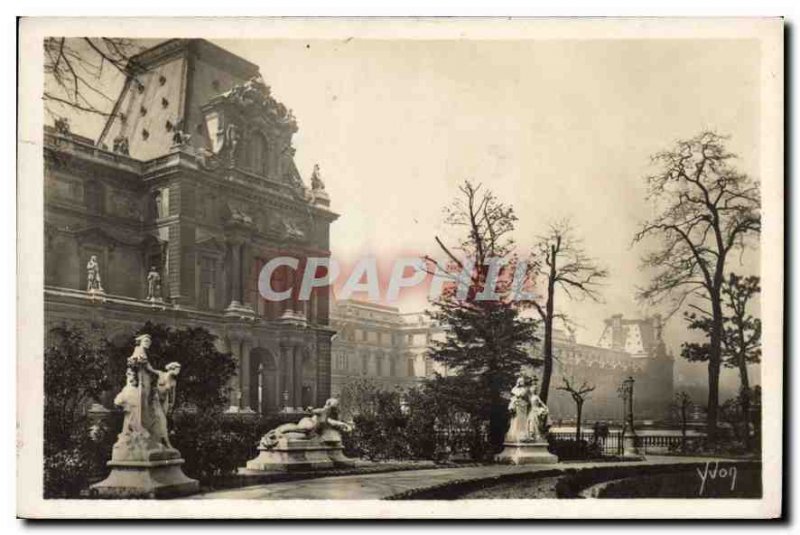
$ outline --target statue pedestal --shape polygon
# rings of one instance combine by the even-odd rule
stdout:
[[[519,465],[526,464],[553,464],[558,462],[558,457],[548,452],[548,442],[505,442],[503,451],[494,457],[496,462]]]
[[[151,499],[184,496],[199,492],[199,482],[186,476],[180,467],[185,461],[180,458],[162,460],[140,461],[109,461],[108,465],[112,470],[109,476],[104,480],[91,486],[89,491],[90,497],[111,498],[140,498]]]
[[[355,466],[355,461],[344,456],[343,449],[340,443],[327,443],[317,439],[305,439],[282,437],[274,448],[266,449],[259,448],[259,455],[246,463],[247,470],[287,472],[298,471],[308,471]]]

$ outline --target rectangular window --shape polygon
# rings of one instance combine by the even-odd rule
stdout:
[[[416,376],[415,369],[415,360],[412,356],[407,359],[407,376],[412,377]]]
[[[200,308],[208,309],[212,310],[216,308],[216,262],[214,258],[206,257],[201,257],[198,295],[198,304]]]

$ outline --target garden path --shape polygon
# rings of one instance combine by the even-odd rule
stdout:
[[[276,500],[306,499],[353,500],[385,499],[402,493],[430,488],[455,482],[498,477],[505,475],[598,467],[677,464],[704,464],[708,461],[735,462],[730,459],[715,459],[703,457],[649,456],[646,460],[618,462],[567,462],[550,465],[489,465],[382,473],[325,477],[291,482],[277,483],[211,492],[194,496],[194,499]]]

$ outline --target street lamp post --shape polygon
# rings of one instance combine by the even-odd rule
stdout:
[[[630,376],[624,380],[618,389],[619,394],[623,401],[623,428],[622,432],[623,452],[623,456],[640,456],[636,443],[636,435],[634,427],[633,404],[634,378]]]

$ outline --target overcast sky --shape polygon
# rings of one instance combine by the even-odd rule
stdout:
[[[639,249],[630,247],[637,224],[649,215],[642,178],[648,171],[649,155],[708,127],[731,136],[730,147],[741,156],[740,166],[750,173],[757,165],[759,82],[759,49],[753,41],[500,41],[478,42],[436,41],[219,41],[220,45],[258,64],[274,95],[294,110],[301,128],[295,138],[297,164],[305,178],[317,162],[340,218],[332,227],[332,253],[345,260],[369,253],[386,259],[406,253],[435,253],[434,233],[444,234],[441,210],[466,177],[483,183],[516,209],[519,219],[516,238],[521,247],[529,246],[552,218],[571,217],[589,252],[607,266],[611,275],[604,293],[606,304],[570,306],[571,312],[585,328],[578,336],[594,343],[599,335],[603,318],[618,311],[629,315],[645,312],[634,301],[635,286],[647,282],[638,268]],[[415,297],[399,303],[406,311],[422,308],[425,301]]]
[[[641,249],[630,247],[637,225],[650,214],[643,195],[650,154],[708,128],[731,136],[729,147],[740,156],[739,167],[752,175],[757,166],[759,106],[759,51],[757,42],[722,40],[376,41],[352,39],[348,41],[254,40],[215,40],[217,44],[255,63],[277,98],[294,111],[300,128],[294,139],[297,166],[306,180],[318,162],[335,211],[342,215],[331,229],[332,253],[345,262],[369,253],[385,260],[401,255],[435,253],[434,234],[446,235],[441,211],[466,177],[482,183],[515,208],[519,219],[516,235],[520,247],[528,247],[552,218],[571,217],[590,253],[610,270],[602,304],[565,304],[567,311],[585,328],[577,330],[580,341],[596,343],[602,329],[602,319],[618,312],[630,317],[649,312],[635,303],[635,288],[648,280],[638,268]],[[675,350],[684,328],[676,318],[665,330]],[[424,308],[425,300],[412,296],[398,304],[407,312]],[[96,138],[100,129],[92,132],[81,132]]]

